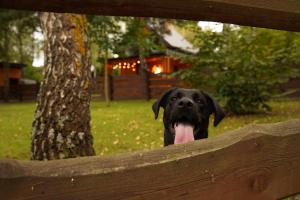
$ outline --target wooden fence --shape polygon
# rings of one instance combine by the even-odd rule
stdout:
[[[97,76],[97,77],[92,79],[92,85],[91,83],[92,91],[92,99],[95,100],[104,99],[104,78],[101,76]]]
[[[108,79],[110,84],[109,89],[110,95],[113,100],[118,100],[141,99],[146,99],[146,93],[144,90],[145,86],[144,85],[145,83],[141,77],[137,75],[127,75],[125,76],[112,76]],[[156,76],[151,76],[149,79],[149,84],[148,86],[150,94],[150,98],[157,98],[167,90],[172,87],[179,86],[180,81],[173,78],[160,77]],[[26,85],[22,84],[11,87],[10,95],[10,99],[25,100],[32,100],[36,99],[39,87],[39,84],[34,84]],[[98,100],[104,99],[104,82],[102,76],[98,76],[92,79],[92,98]],[[3,99],[2,89],[0,86],[0,100]]]
[[[149,85],[150,97],[152,98],[156,98],[160,97],[163,93],[172,87],[179,86],[181,85],[179,83],[182,81],[178,81],[180,80],[173,78],[161,77],[155,76],[151,76],[149,80]]]
[[[175,145],[155,150],[118,155],[113,157],[104,157],[96,156],[63,160],[45,161],[0,160],[0,198],[8,200],[37,199],[62,200],[87,199],[91,200],[102,199],[173,199],[203,200],[218,199],[240,200],[238,199],[272,200],[282,198],[300,192],[300,119],[285,122],[261,125],[251,125],[244,128],[207,139],[181,145]]]
[[[1,8],[19,9],[24,10],[59,12],[79,13],[90,14],[107,15],[149,17],[171,18],[208,21],[215,21],[250,26],[278,29],[292,31],[300,31],[300,5],[298,0],[287,0],[283,1],[277,0],[250,0],[252,1],[239,0],[189,0],[129,0],[55,0],[40,2],[40,0],[20,0],[16,1],[2,0],[0,3]]]
[[[36,99],[39,89],[39,83],[35,84],[31,84],[27,85],[23,84],[19,86],[19,91],[21,100],[29,100]]]
[[[146,92],[144,91],[145,83],[141,76],[137,75],[126,75],[122,76],[111,76],[109,79],[110,84],[109,88],[110,92],[110,95],[113,100],[118,100],[141,99],[146,99]],[[161,95],[167,90],[172,87],[179,86],[183,86],[182,81],[173,78],[161,77],[152,75],[149,79],[148,86],[150,94],[150,98],[157,98]],[[92,84],[92,93],[93,99],[104,99],[104,92],[103,77],[99,76],[94,78]]]
[[[39,88],[39,84],[38,83],[36,84],[26,84],[12,85],[10,86],[9,97],[10,100],[17,100],[21,101],[28,100],[32,100],[36,99],[38,92]],[[0,100],[4,100],[4,96],[3,87],[0,87]]]
[[[146,84],[142,77],[138,75],[127,75],[123,76],[116,76],[112,77],[112,84],[111,88],[112,92],[112,99],[116,100],[127,99],[146,99],[145,84]],[[157,98],[164,93],[164,92],[172,87],[179,86],[180,81],[176,79],[172,78],[162,77],[151,75],[148,82],[148,87],[150,94],[150,98]]]
[[[143,81],[142,77],[137,75],[126,75],[122,76],[114,76],[112,79],[112,99],[115,100],[134,99],[146,99],[145,85],[145,81]]]
[[[280,89],[282,93],[286,93],[287,95],[285,96],[292,98],[300,98],[300,77],[296,77],[298,78],[293,78],[291,79],[286,83],[280,85],[279,88]],[[300,71],[300,66],[299,69]]]
[[[143,99],[146,99],[146,95],[143,84],[145,84],[141,77],[137,75],[128,75],[124,76],[118,76],[110,77],[110,95],[113,100]],[[150,98],[155,99],[162,95],[165,91],[172,87],[180,87],[185,86],[184,82],[174,78],[161,77],[157,76],[151,76],[149,79],[148,86],[150,94]],[[29,85],[20,85],[17,87],[12,87],[10,93],[10,99],[25,100],[35,100],[39,89],[39,84],[33,84]],[[279,89],[280,89],[283,94],[287,93],[287,96],[293,98],[300,98],[300,93],[299,78],[295,78],[284,84],[280,85]],[[104,100],[104,85],[102,76],[98,76],[92,80],[92,98],[95,100]],[[0,86],[0,100],[3,99],[2,89]]]

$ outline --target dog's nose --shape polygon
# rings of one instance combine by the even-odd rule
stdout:
[[[186,98],[181,99],[178,103],[178,107],[181,108],[192,108],[193,107],[193,103],[190,99]]]

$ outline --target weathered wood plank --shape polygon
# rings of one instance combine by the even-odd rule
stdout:
[[[6,199],[90,199],[206,199],[244,199],[269,200],[300,192],[300,119],[286,122],[267,125],[253,125],[212,138],[183,145],[177,145],[151,151],[131,153],[110,157],[90,157],[43,162],[36,161],[0,160],[0,197]]]
[[[186,1],[178,0],[53,0],[49,1],[29,0],[0,0],[0,8],[18,9],[44,11],[61,12],[68,12],[105,15],[128,16],[156,17],[169,18],[176,18],[194,20],[199,20],[216,21],[251,26],[278,29],[293,31],[300,31],[300,1],[294,0],[254,0],[250,1],[246,0],[185,0]]]

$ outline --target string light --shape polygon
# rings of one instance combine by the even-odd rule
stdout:
[[[116,69],[129,70],[133,72],[136,72],[137,69],[136,68],[137,64],[141,63],[140,62],[139,60],[135,62],[119,62],[113,65],[113,69],[116,70]]]

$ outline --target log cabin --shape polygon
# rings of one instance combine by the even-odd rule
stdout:
[[[0,99],[5,99],[7,100],[11,98],[15,98],[19,99],[20,97],[19,92],[19,86],[18,88],[22,75],[22,69],[26,66],[25,64],[15,63],[6,63],[0,62]],[[5,86],[6,79],[8,79],[9,85]],[[6,89],[7,92],[5,92],[5,87]]]
[[[10,84],[18,84],[21,78],[22,73],[22,69],[26,66],[25,64],[13,63],[8,63],[9,73],[9,80]],[[4,87],[4,85],[6,74],[4,67],[4,63],[2,62],[0,62],[0,87]]]
[[[166,49],[165,51],[155,51],[151,52],[149,56],[146,59],[148,71],[153,74],[161,74],[168,75],[181,69],[185,69],[191,66],[190,65],[182,62],[178,59],[174,58],[174,55],[183,54],[195,54],[200,50],[196,48],[187,40],[184,37],[174,26],[168,24],[168,31],[161,35],[161,39]],[[108,60],[108,68],[109,74],[118,75],[130,75],[139,74],[139,69],[140,61],[138,55],[132,55],[134,56],[118,58],[113,58]]]

